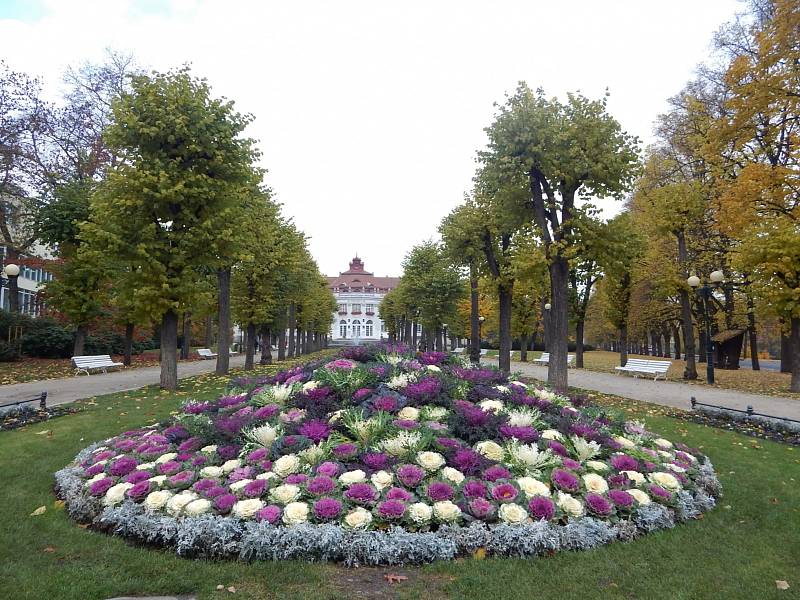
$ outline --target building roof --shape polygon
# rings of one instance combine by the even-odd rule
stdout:
[[[362,260],[357,256],[350,261],[348,270],[340,272],[338,276],[331,277],[327,277],[330,289],[335,292],[345,291],[354,292],[387,292],[397,287],[400,277],[377,277],[371,272],[366,271]]]

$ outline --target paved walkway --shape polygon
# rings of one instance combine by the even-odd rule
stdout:
[[[137,389],[145,386],[160,383],[160,366],[113,371],[106,374],[98,373],[88,376],[83,375],[57,379],[35,381],[17,384],[0,386],[0,405],[33,398],[45,390],[48,394],[47,401],[48,405],[56,405],[105,394]],[[204,360],[178,363],[178,375],[179,379],[215,371],[216,360]],[[244,355],[240,354],[230,358],[230,366],[235,367],[244,365]]]
[[[616,395],[636,400],[685,409],[690,409],[690,398],[693,396],[700,402],[744,410],[751,405],[755,411],[769,415],[800,420],[800,399],[760,395],[722,388],[659,380],[655,382],[651,379],[591,371],[583,369],[569,369],[569,386],[576,387]],[[519,371],[534,378],[547,381],[547,367],[514,361],[511,367],[512,372]],[[495,359],[483,359],[488,364],[497,364]]]

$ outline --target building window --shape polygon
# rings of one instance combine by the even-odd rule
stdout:
[[[361,312],[361,305],[359,304],[353,304],[352,307],[352,314],[360,314]]]
[[[353,338],[359,338],[361,335],[361,325],[359,320],[354,320],[352,323],[352,330]]]
[[[340,303],[338,306],[338,310],[339,314],[346,314],[347,312],[347,304],[345,303]]]
[[[367,316],[368,315],[374,315],[374,305],[372,304],[366,304],[365,306]]]
[[[365,326],[365,337],[372,337],[373,335],[373,324],[372,320],[367,320]]]
[[[347,323],[343,320],[341,320],[339,326],[339,337],[344,339],[347,338]]]

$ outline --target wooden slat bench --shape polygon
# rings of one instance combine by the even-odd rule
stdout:
[[[196,351],[200,357],[204,359],[215,359],[218,355],[207,348],[201,348]]]
[[[76,356],[72,357],[71,361],[76,370],[76,375],[84,371],[88,376],[92,370],[102,370],[105,374],[109,368],[113,368],[122,367],[124,363],[114,362],[110,355],[86,355],[84,356]]]
[[[643,359],[628,359],[625,366],[616,366],[615,369],[618,374],[624,372],[632,373],[636,377],[640,375],[648,376],[653,375],[654,381],[661,377],[666,379],[666,374],[671,365],[671,361],[663,361]]]
[[[532,362],[537,364],[544,365],[549,365],[550,354],[544,351],[539,358],[533,360]],[[567,354],[567,366],[569,367],[573,366],[575,358],[575,354]]]

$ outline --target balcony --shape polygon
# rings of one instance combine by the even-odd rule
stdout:
[[[375,312],[373,311],[366,311],[365,315],[366,314],[368,316],[374,316],[375,314]]]
[[[355,315],[360,315],[363,313],[360,311],[355,311],[355,310],[350,314]]]

